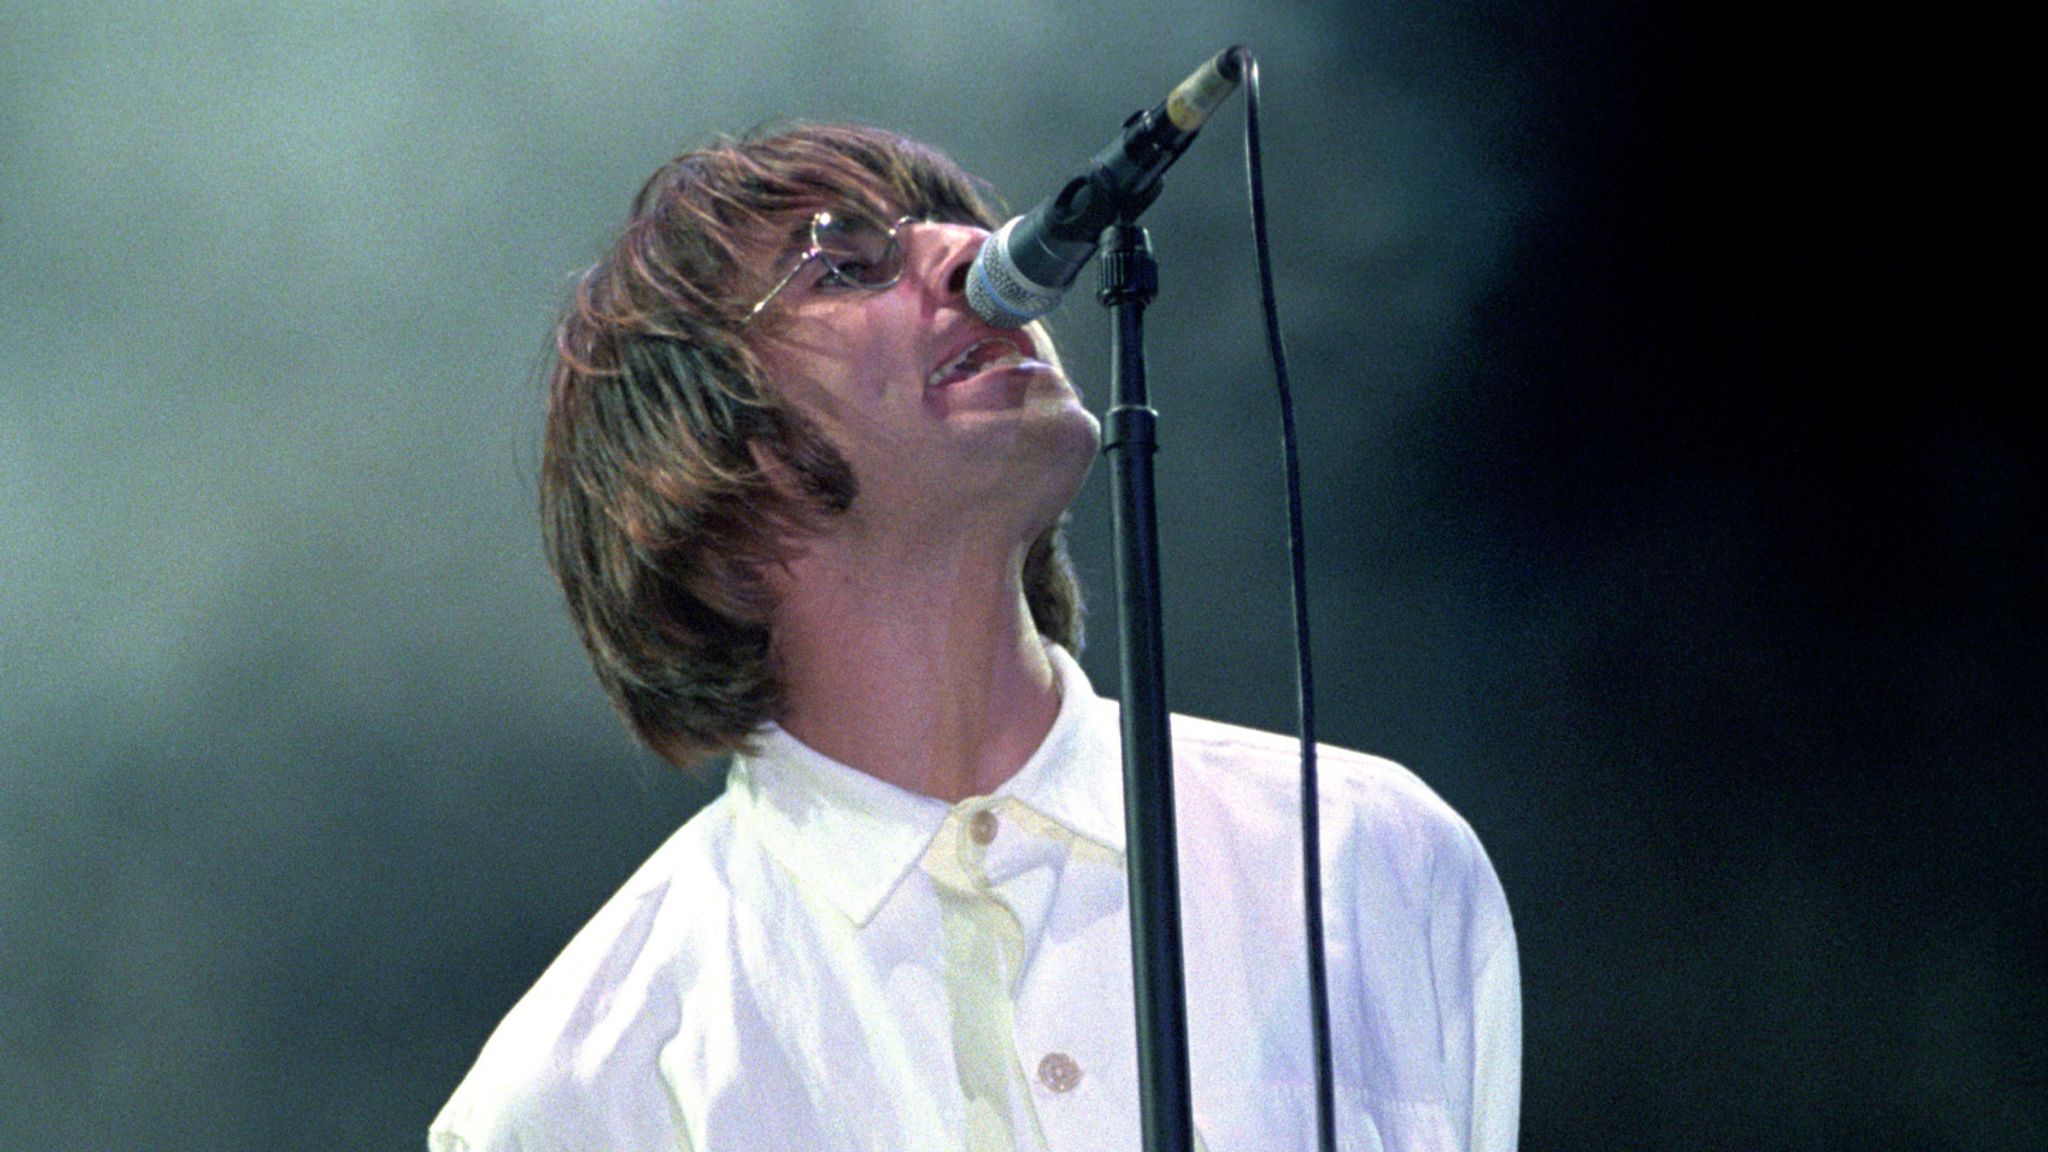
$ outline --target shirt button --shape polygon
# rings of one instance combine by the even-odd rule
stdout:
[[[985,808],[974,813],[969,822],[968,833],[975,843],[984,846],[991,844],[996,837],[999,829],[999,819],[993,811]]]
[[[1058,1051],[1046,1055],[1039,1064],[1037,1074],[1042,1084],[1054,1093],[1065,1093],[1077,1086],[1082,1076],[1081,1067],[1068,1055]]]

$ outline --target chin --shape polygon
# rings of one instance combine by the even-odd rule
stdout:
[[[1062,513],[1079,492],[1099,452],[1100,423],[1069,393],[1069,401],[1055,419],[1047,421],[1034,463],[1040,480],[1049,496],[1050,513],[1047,526]]]

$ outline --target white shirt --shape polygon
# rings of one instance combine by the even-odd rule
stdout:
[[[1060,713],[1042,747],[997,794],[950,804],[899,789],[827,758],[775,728],[731,770],[727,791],[684,825],[591,920],[502,1023],[430,1132],[432,1152],[613,1152],[841,1149],[899,1152],[1135,1150],[1140,1144],[1118,716],[1064,651],[1048,644],[1063,684]],[[1471,828],[1412,774],[1385,760],[1330,748],[1320,751],[1326,929],[1340,1148],[1512,1150],[1517,1136],[1520,1062],[1519,973],[1510,916],[1492,867]],[[1297,743],[1284,738],[1176,715],[1172,722],[1194,1124],[1208,1152],[1314,1148],[1314,1088],[1299,867]]]

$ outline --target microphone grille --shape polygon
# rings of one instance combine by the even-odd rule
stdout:
[[[1059,303],[1061,292],[1043,288],[1022,275],[1008,255],[1008,241],[1018,219],[1012,219],[986,241],[969,271],[966,293],[970,307],[986,321],[998,327],[1018,328],[1050,312]]]

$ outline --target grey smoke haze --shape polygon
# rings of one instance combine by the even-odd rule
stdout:
[[[1293,336],[1305,358],[1358,355],[1342,386],[1361,400],[1328,407],[1316,430],[1338,448],[1383,434],[1390,417],[1374,393],[1430,391],[1474,294],[1495,274],[1523,191],[1488,163],[1506,108],[1479,108],[1471,86],[1368,84],[1372,40],[1334,34],[1317,10],[1251,21],[1214,12],[1117,21],[1030,5],[789,6],[625,5],[535,17],[504,6],[341,5],[268,14],[212,4],[32,11],[7,50],[6,277],[5,475],[12,493],[0,529],[13,562],[0,599],[10,665],[37,670],[9,692],[10,726],[84,706],[119,709],[130,729],[190,701],[192,669],[271,644],[278,623],[311,633],[292,647],[348,695],[327,708],[406,709],[424,693],[521,697],[513,712],[560,705],[560,633],[535,569],[527,483],[539,349],[568,274],[594,256],[644,172],[678,147],[779,114],[865,118],[933,139],[1028,203],[1135,106],[1223,43],[1257,32],[1273,72],[1274,161]],[[1247,298],[1235,122],[1177,172],[1156,226],[1169,277],[1159,322],[1188,332],[1162,344],[1162,387],[1251,418],[1268,403]],[[1194,475],[1217,500],[1271,453],[1199,426],[1181,455],[1230,454]],[[1096,317],[1074,304],[1064,318],[1078,372],[1095,372]]]
[[[541,561],[532,511],[538,366],[569,277],[599,253],[646,173],[678,150],[774,117],[868,120],[938,144],[1025,208],[1208,54],[1247,41],[1262,59],[1280,290],[1302,406],[1325,738],[1408,760],[1480,828],[1516,905],[1528,971],[1530,1144],[1668,1146],[1676,1135],[1911,1133],[1941,1147],[2041,1138],[2039,879],[2039,798],[2012,781],[2045,732],[2037,611],[2040,458],[2014,430],[1950,388],[1917,415],[1844,417],[1810,385],[1859,346],[1875,368],[1920,356],[1857,290],[1809,292],[1838,310],[1815,320],[1776,289],[1862,243],[1842,238],[1811,262],[1694,229],[1746,212],[1770,238],[1804,225],[1798,197],[1681,201],[1703,172],[1744,194],[1778,186],[1777,166],[1834,194],[1826,132],[1781,147],[1778,89],[1760,82],[1700,161],[1663,142],[1665,122],[1696,127],[1691,82],[1732,73],[1674,51],[1693,35],[1548,4],[781,3],[126,5],[0,4],[0,1061],[0,1148],[412,1147],[492,1024],[608,890],[709,793],[633,749],[597,693]],[[1228,108],[1180,166],[1148,221],[1165,273],[1151,325],[1174,707],[1270,728],[1292,723],[1277,437],[1246,236],[1239,109]],[[1099,469],[1077,508],[1074,545],[1092,600],[1090,674],[1116,685],[1107,502]],[[1106,350],[1097,308],[1078,291],[1056,320],[1070,368],[1099,403]],[[1926,304],[1927,347],[1979,335]],[[1917,895],[1905,924],[1868,887]],[[1725,349],[1773,342],[1789,354],[1742,361]],[[1953,797],[1923,826],[1914,796]]]

